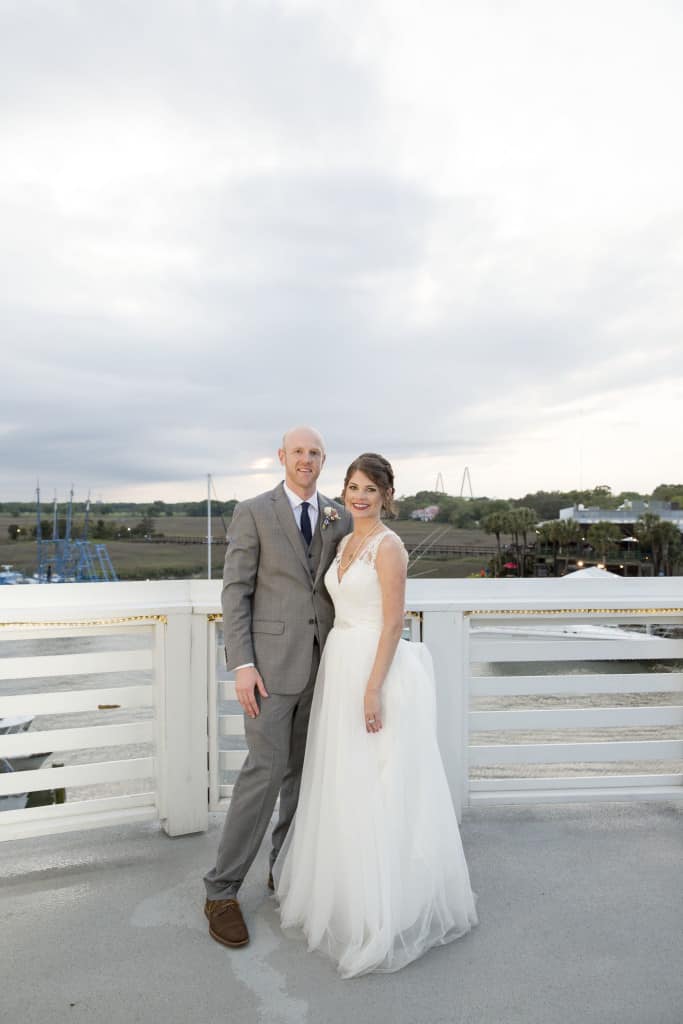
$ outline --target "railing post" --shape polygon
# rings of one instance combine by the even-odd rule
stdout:
[[[468,708],[469,704],[466,638],[466,622],[462,612],[444,611],[425,611],[423,617],[423,639],[429,650],[433,660],[436,680],[437,726],[438,741],[457,817],[461,820],[463,808],[468,805],[469,798],[467,754],[468,750]]]
[[[203,831],[208,829],[207,766],[207,690],[208,624],[205,614],[193,615],[189,599],[186,607],[168,614],[163,636],[161,695],[159,710],[158,762],[159,810],[162,827],[170,837]]]

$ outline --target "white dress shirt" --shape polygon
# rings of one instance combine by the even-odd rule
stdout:
[[[307,501],[309,506],[309,517],[312,535],[316,531],[319,509],[317,490],[310,498],[304,499],[291,490],[285,482],[283,486],[293,512],[298,529],[301,529],[301,507],[304,501]]]

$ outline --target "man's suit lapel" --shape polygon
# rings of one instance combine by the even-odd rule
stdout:
[[[284,487],[281,483],[272,493],[276,515],[283,530],[291,544],[296,556],[301,563],[308,579],[310,579],[310,569],[300,532],[295,520],[290,503],[284,491]]]
[[[321,531],[322,544],[320,557],[314,582],[317,583],[320,577],[324,574],[331,559],[331,553],[330,549],[335,547],[339,538],[332,522],[324,530],[322,527],[324,520],[323,508],[327,506],[334,507],[332,502],[323,495],[318,493],[318,522],[317,529]]]

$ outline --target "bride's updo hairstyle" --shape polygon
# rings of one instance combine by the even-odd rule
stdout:
[[[393,500],[394,490],[394,474],[390,462],[378,453],[364,453],[357,457],[348,468],[345,476],[343,492],[343,498],[350,480],[354,473],[361,472],[371,480],[379,489],[382,495],[382,513],[387,516],[394,517],[396,512]]]

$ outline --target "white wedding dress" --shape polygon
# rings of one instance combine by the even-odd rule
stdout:
[[[382,530],[338,581],[339,561],[346,537],[324,579],[335,606],[335,622],[324,649],[313,699],[298,809],[274,869],[283,927],[303,928],[310,949],[320,950],[332,958],[345,978],[373,971],[397,971],[432,947],[457,939],[477,923],[475,903],[452,802],[436,740],[435,690],[431,660],[423,644],[400,641],[382,689],[382,731],[372,735],[365,730],[363,699],[382,624],[381,590],[374,564],[378,548],[389,534],[399,544],[393,531]]]

